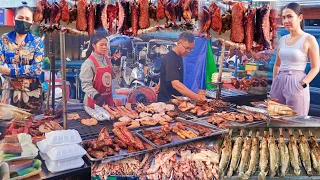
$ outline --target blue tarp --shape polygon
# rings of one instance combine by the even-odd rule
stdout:
[[[206,64],[207,48],[207,39],[203,37],[197,37],[195,41],[195,45],[193,49],[188,56],[184,57],[183,56],[184,62],[184,83],[188,88],[197,93],[199,89],[205,89]]]

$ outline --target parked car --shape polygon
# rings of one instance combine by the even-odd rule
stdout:
[[[310,84],[310,108],[309,115],[320,116],[320,74],[318,74],[315,78]],[[304,31],[314,36],[317,40],[318,44],[320,44],[320,27],[318,26],[305,26],[305,27]],[[269,81],[272,81],[273,71],[273,67],[275,62],[276,56],[276,54],[274,54],[269,63],[268,72],[268,77]],[[287,34],[289,34],[289,31],[283,28],[279,28],[278,31],[278,38],[279,38]],[[310,70],[310,62],[308,62],[305,71],[307,74]]]

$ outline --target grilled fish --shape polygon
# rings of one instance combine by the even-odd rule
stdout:
[[[312,170],[310,154],[310,150],[309,145],[306,138],[302,133],[300,129],[299,130],[299,149],[300,155],[302,162],[302,163],[304,167],[307,172],[307,173],[310,177],[312,174]]]
[[[232,150],[231,160],[229,170],[227,174],[227,177],[230,178],[233,174],[233,173],[237,168],[239,164],[242,146],[243,144],[243,129],[242,131],[241,129],[240,134],[236,139]]]
[[[288,146],[290,159],[291,165],[294,169],[294,171],[295,175],[299,176],[301,171],[300,168],[300,162],[299,153],[298,149],[297,142],[291,130],[289,130],[290,137]]]
[[[309,139],[311,151],[311,156],[313,168],[319,172],[320,172],[320,149],[317,142],[315,141],[314,137],[311,132],[312,131],[309,131],[310,137]]]
[[[286,176],[287,171],[288,172],[290,160],[289,155],[289,151],[287,145],[285,143],[283,134],[282,129],[282,128],[279,129],[280,133],[278,143],[278,145],[280,153],[280,168],[281,166],[280,173],[280,177],[282,177]]]
[[[250,158],[248,170],[246,172],[242,174],[239,173],[240,178],[244,180],[245,180],[249,179],[251,175],[255,172],[258,164],[259,158],[259,131],[257,131],[255,136],[252,140],[251,152],[250,153]]]
[[[222,180],[225,174],[231,158],[232,150],[232,144],[231,140],[232,130],[230,130],[228,135],[225,136],[223,144],[221,150],[221,157],[219,165],[219,178]]]
[[[270,176],[273,177],[275,176],[279,167],[279,150],[276,144],[275,139],[273,135],[272,129],[270,127],[269,131],[270,135],[269,133],[268,143],[269,149],[270,165]]]
[[[268,135],[267,131],[264,131],[264,135],[261,142],[260,147],[260,152],[259,167],[260,171],[258,177],[259,180],[262,180],[266,179],[266,176],[268,172],[269,153],[268,144]]]
[[[239,176],[240,177],[241,177],[241,173],[242,174],[248,170],[249,161],[250,155],[250,151],[252,140],[251,141],[252,131],[250,131],[244,143],[243,148],[241,154],[241,158],[240,163],[238,168]]]

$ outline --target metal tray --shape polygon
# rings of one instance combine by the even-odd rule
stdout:
[[[141,130],[136,131],[136,133],[142,138],[147,140],[145,141],[148,141],[158,148],[171,147],[173,146],[182,144],[198,140],[213,136],[218,135],[220,135],[224,133],[226,131],[216,128],[214,128],[214,132],[208,136],[199,136],[194,138],[188,139],[181,139],[178,135],[173,132],[171,132],[172,137],[172,141],[171,142],[160,146],[155,144],[149,140],[145,137],[143,135]],[[162,128],[160,127],[153,127],[151,128],[146,128],[146,130],[153,130],[157,132]],[[198,132],[192,128],[186,127],[187,129],[192,131],[196,133]],[[173,126],[176,124],[174,123],[169,124],[172,126]],[[212,130],[212,127],[208,127],[211,128]],[[189,120],[188,122],[190,122]]]
[[[210,117],[197,118],[189,120],[179,117],[175,120],[177,121],[184,122],[192,123],[200,125],[216,130],[223,130],[219,128],[217,126],[212,124],[208,122],[208,118]]]
[[[104,158],[96,158],[92,157],[89,153],[86,154],[90,161],[102,161],[102,163],[106,163],[111,161],[115,161],[129,157],[135,156],[137,155],[146,153],[154,150],[155,149],[155,145],[151,143],[149,142],[151,141],[146,141],[145,138],[141,138],[140,136],[133,132],[133,134],[137,136],[141,140],[145,143],[150,145],[154,148],[150,149],[148,149],[140,151],[129,153],[128,154],[127,149],[121,149],[118,154],[117,154],[113,156],[108,156]],[[113,139],[115,137],[114,135],[110,135],[111,138]],[[85,142],[87,141],[84,141],[81,143]]]

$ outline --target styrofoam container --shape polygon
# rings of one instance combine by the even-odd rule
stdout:
[[[48,145],[51,146],[55,146],[71,144],[81,143],[82,141],[81,137],[78,131],[74,130],[57,130],[59,131],[54,131],[46,133],[45,135],[47,142]]]
[[[47,153],[51,148],[51,146],[49,146],[46,139],[42,139],[44,140],[37,142],[37,145],[40,151],[40,152],[45,153]]]
[[[46,153],[39,152],[40,156],[42,159],[42,160],[47,161],[45,160],[50,160],[50,159]]]
[[[52,160],[55,161],[71,159],[79,158],[83,156],[87,153],[80,145],[76,144],[70,144],[72,145],[56,146],[52,147],[47,153],[48,157]]]
[[[81,167],[84,163],[83,159],[81,158],[75,158],[77,159],[73,159],[66,161],[56,161],[46,160],[45,163],[48,170],[52,173],[54,173],[63,171],[77,168]]]

